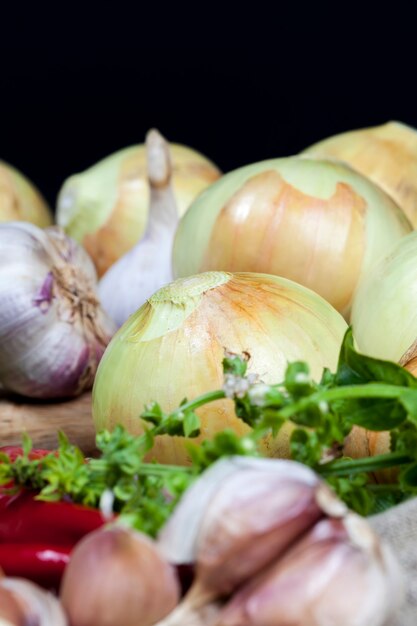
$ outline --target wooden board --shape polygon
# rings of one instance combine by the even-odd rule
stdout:
[[[95,452],[95,433],[92,420],[91,399],[91,393],[86,393],[78,398],[66,401],[42,403],[0,397],[0,445],[20,445],[22,432],[26,431],[32,439],[34,447],[53,449],[57,447],[57,432],[61,430],[66,434],[71,442],[80,447],[85,454],[89,455]]]

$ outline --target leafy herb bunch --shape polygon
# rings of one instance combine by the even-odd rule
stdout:
[[[383,510],[417,493],[417,378],[398,365],[366,356],[355,351],[351,328],[344,337],[336,372],[324,371],[320,382],[312,381],[307,363],[297,362],[289,364],[283,381],[274,385],[266,385],[247,372],[248,356],[227,354],[223,362],[225,379],[223,388],[183,402],[172,413],[165,413],[157,402],[150,403],[140,417],[147,422],[148,427],[142,436],[132,436],[121,426],[98,434],[96,442],[100,457],[87,460],[78,448],[70,444],[64,434],[60,433],[58,452],[49,454],[41,459],[30,459],[31,440],[25,435],[23,445],[23,455],[12,462],[6,454],[0,454],[0,484],[14,483],[3,489],[16,489],[22,486],[37,490],[39,500],[67,500],[99,508],[105,496],[111,498],[114,511],[126,517],[133,526],[154,536],[169,516],[182,494],[203,470],[222,456],[237,455],[259,455],[259,441],[266,436],[275,436],[284,423],[291,422],[293,426],[290,445],[292,459],[307,464],[326,479],[351,508],[364,515]],[[191,465],[187,467],[165,465],[144,460],[158,435],[184,436],[190,439],[199,435],[200,423],[196,410],[202,405],[226,397],[234,399],[236,415],[251,427],[250,433],[240,437],[229,428],[197,445],[188,443]],[[343,456],[343,443],[355,425],[374,431],[390,431],[391,449],[390,453],[362,459],[351,459]],[[398,481],[394,484],[375,483],[374,472],[386,468],[398,468]]]

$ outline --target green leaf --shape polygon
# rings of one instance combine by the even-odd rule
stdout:
[[[354,341],[352,327],[346,331],[341,347],[336,375],[336,383],[341,386],[355,384],[359,384],[369,382],[379,382],[417,389],[417,379],[409,372],[396,363],[389,361],[377,359],[357,352],[354,346]]]
[[[187,411],[185,414],[183,423],[184,433],[186,437],[197,437],[200,433],[200,420],[197,414],[193,411]]]
[[[22,437],[22,443],[23,455],[27,458],[32,449],[32,441],[27,432],[23,432]]]

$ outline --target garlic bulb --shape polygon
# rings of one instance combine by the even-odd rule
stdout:
[[[92,385],[98,363],[114,331],[114,326],[100,308],[95,289],[96,276],[94,267],[86,252],[58,228],[53,227],[43,230],[29,223],[11,222],[0,226],[0,382],[6,390],[35,398],[56,398],[76,395]]]
[[[349,514],[343,519],[326,519],[319,522],[279,560],[240,589],[220,613],[215,626],[335,626],[382,626],[390,624],[402,600],[402,579],[399,567],[387,547],[380,542],[365,520],[353,514]]]
[[[417,226],[417,132],[414,128],[398,122],[392,121],[380,126],[350,131],[325,139],[306,149],[304,153],[308,156],[324,159],[334,158],[347,163],[360,173],[366,176],[377,184],[397,202],[409,219],[415,229]]]
[[[71,176],[64,184],[59,194],[57,205],[57,222],[88,251],[94,262],[99,276],[103,276],[107,269],[135,245],[144,234],[147,218],[150,195],[147,176],[147,150],[145,145],[137,145],[122,150],[104,159],[84,172]],[[180,215],[184,214],[188,207],[197,195],[220,176],[220,171],[211,161],[191,148],[176,144],[170,144],[173,163],[173,186],[176,203]]]
[[[173,260],[174,275],[182,277],[209,270],[261,272],[278,275],[299,283],[315,291],[323,297],[348,319],[354,291],[359,281],[371,268],[402,237],[411,231],[411,226],[403,213],[393,200],[378,187],[346,165],[298,157],[292,157],[256,163],[228,173],[198,197],[180,221],[174,241]]]
[[[64,574],[60,594],[62,603],[69,616],[71,626],[151,626],[171,612],[179,601],[180,589],[174,568],[161,556],[155,543],[143,534],[121,526],[110,526],[90,533],[76,545]]]
[[[141,434],[145,424],[138,418],[146,404],[157,399],[164,411],[169,412],[178,407],[184,397],[194,398],[200,394],[222,387],[224,380],[222,364],[225,349],[240,354],[246,351],[250,354],[249,373],[258,375],[266,383],[274,383],[284,376],[288,362],[300,360],[309,362],[313,379],[320,379],[324,367],[335,368],[341,344],[347,325],[334,308],[317,294],[293,282],[271,275],[244,273],[208,272],[173,282],[157,291],[118,331],[107,348],[96,375],[93,392],[93,414],[96,430],[111,429],[121,422],[131,433]],[[201,436],[193,441],[209,438],[225,428],[231,428],[243,436],[250,428],[235,415],[233,402],[229,399],[223,399],[197,409],[201,422]],[[189,458],[186,438],[161,436],[156,438],[151,454],[164,463],[184,464]],[[265,453],[269,456],[289,455],[289,425],[282,427],[276,440],[265,443]]]
[[[158,546],[171,563],[195,563],[196,581],[189,593],[193,596],[198,586],[200,595],[214,597],[227,595],[267,565],[281,556],[295,540],[301,536],[329,511],[341,515],[346,512],[346,508],[312,470],[300,464],[285,460],[240,457],[236,456],[218,461],[206,471],[187,491],[159,535]]]
[[[174,196],[171,186],[172,169],[168,144],[156,130],[151,130],[148,134],[146,140],[149,182],[150,186],[150,204],[146,229],[142,239],[109,269],[99,282],[99,295],[104,309],[120,327],[132,313],[133,313],[158,289],[172,280],[171,256],[173,239],[178,222],[178,214]]]
[[[25,579],[9,577],[0,579],[0,626],[68,626],[68,621],[63,609],[56,597],[42,589],[33,583]]]
[[[52,224],[52,214],[46,202],[34,185],[28,180],[17,170],[11,166],[5,163],[0,161],[0,222],[4,222],[20,220],[32,223],[40,227],[46,227]]]

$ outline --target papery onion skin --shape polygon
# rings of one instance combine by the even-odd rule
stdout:
[[[392,121],[380,126],[349,131],[323,140],[304,150],[303,154],[323,159],[333,158],[346,162],[357,171],[370,179],[377,184],[397,202],[409,219],[415,229],[417,226],[417,131],[411,127],[399,122]]]
[[[158,291],[121,327],[108,346],[98,369],[93,390],[93,415],[96,429],[111,428],[120,422],[132,433],[144,432],[139,416],[148,402],[156,400],[165,412],[175,409],[185,397],[191,399],[204,392],[221,388],[223,384],[222,362],[225,349],[237,353],[250,353],[249,372],[258,373],[264,383],[276,383],[282,380],[288,362],[301,359],[309,363],[313,379],[319,379],[324,367],[335,368],[346,324],[342,317],[326,302],[315,293],[281,277],[247,273],[209,272],[177,281]],[[198,410],[202,425],[200,441],[229,426],[241,435],[250,428],[235,416],[232,400],[226,399],[210,403]],[[186,463],[189,459],[183,437],[157,437],[151,456],[166,463]],[[277,440],[264,443],[268,456],[289,456],[288,440],[290,429],[283,427]]]
[[[6,222],[19,220],[29,222],[43,228],[49,226],[53,223],[52,213],[45,200],[40,193],[30,181],[21,173],[16,169],[10,165],[0,161],[0,222]]]
[[[143,234],[146,223],[150,196],[147,177],[146,148],[143,144],[124,149],[106,158],[83,172],[72,176],[66,180],[60,191],[57,202],[57,223],[63,227],[69,235],[83,245],[93,259],[99,276],[102,276],[109,267],[135,245]],[[179,214],[182,215],[197,195],[220,176],[220,171],[209,159],[188,147],[177,144],[170,144],[173,164],[173,187]]]
[[[299,283],[317,292],[348,318],[353,294],[359,279],[402,237],[411,231],[411,226],[403,213],[391,198],[371,182],[342,164],[297,157],[260,162],[231,172],[212,185],[196,199],[180,222],[174,243],[173,258],[174,277],[185,276],[209,270],[260,272],[279,275]]]
[[[106,346],[115,330],[114,324],[101,309],[96,292],[96,273],[92,262],[85,250],[56,227],[42,229],[25,222],[10,222],[0,226],[0,381],[5,390],[33,398],[62,398],[74,396],[91,387],[98,364]]]
[[[390,253],[378,263],[370,274],[362,280],[355,295],[352,310],[352,323],[356,339],[362,353],[379,358],[399,362],[405,366],[413,360],[416,350],[414,345],[417,339],[417,233],[413,232],[398,243]]]

